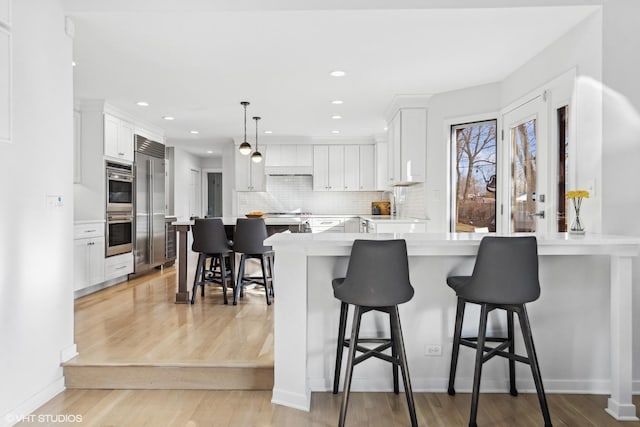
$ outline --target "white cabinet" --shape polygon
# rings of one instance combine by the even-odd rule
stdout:
[[[361,191],[372,191],[376,190],[376,175],[375,173],[376,169],[375,165],[376,161],[375,154],[375,145],[359,145],[359,185],[358,189]]]
[[[327,145],[322,146],[314,146],[313,151],[313,191],[344,191],[344,146],[340,145]]]
[[[375,149],[373,145],[336,145],[320,146],[316,145],[313,152],[313,190],[318,191],[375,191]]]
[[[333,233],[344,233],[345,229],[344,223],[345,219],[342,217],[312,217],[310,222],[312,233],[332,232]]]
[[[375,163],[376,175],[376,189],[380,191],[387,190],[389,185],[388,157],[388,143],[384,142],[376,143],[375,149],[375,153],[376,159]]]
[[[235,191],[266,191],[265,166],[264,159],[268,154],[267,148],[263,146],[261,150],[263,157],[263,162],[257,163],[251,162],[251,155],[242,155],[236,147],[235,152]]]
[[[105,280],[104,265],[105,248],[104,227],[104,222],[97,222],[75,225],[74,230],[74,290],[78,290],[101,283]]]
[[[134,269],[133,260],[133,253],[129,252],[124,254],[112,256],[104,259],[104,273],[105,281],[117,278],[133,273]]]
[[[359,190],[360,154],[359,146],[355,145],[344,145],[344,191],[355,191]]]
[[[422,108],[405,108],[398,111],[389,125],[388,132],[388,163],[389,185],[397,185],[424,182],[425,176],[426,150],[427,110]]]
[[[287,175],[292,174],[309,175],[313,173],[313,147],[309,145],[279,144],[268,144],[268,152],[265,158],[265,174]]]
[[[133,162],[134,158],[134,125],[128,122],[108,114],[104,114],[104,155],[110,157],[124,161]]]

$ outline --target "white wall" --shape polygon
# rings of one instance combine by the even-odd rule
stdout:
[[[174,152],[174,190],[174,215],[179,218],[185,219],[190,217],[189,205],[190,171],[193,169],[201,171],[201,159],[198,157],[180,148],[175,147]]]
[[[172,160],[174,165],[172,170],[173,174],[173,214],[179,218],[189,218],[189,174],[191,169],[195,169],[201,171],[204,169],[217,169],[222,170],[223,176],[223,216],[231,216],[233,208],[232,191],[235,177],[234,162],[233,144],[230,142],[223,147],[221,156],[217,157],[200,157],[192,154],[178,147],[170,147],[170,152],[173,152]]]
[[[13,2],[13,117],[14,135],[12,144],[0,143],[0,189],[3,199],[0,216],[0,339],[3,348],[0,352],[0,425],[10,422],[12,415],[27,414],[63,388],[61,352],[73,351],[73,152],[72,45],[64,30],[64,15],[59,1],[18,0]],[[65,206],[59,208],[47,208],[45,195],[61,195]]]
[[[593,14],[501,82],[501,105],[505,106],[520,98],[533,90],[544,86],[550,81],[575,67],[577,75],[575,101],[575,115],[570,118],[570,127],[574,126],[576,131],[575,140],[568,142],[577,149],[575,161],[569,160],[573,173],[569,175],[569,188],[574,189],[588,189],[593,182],[594,187],[589,200],[584,202],[581,212],[587,229],[593,232],[601,232],[601,221],[602,201],[600,189],[602,181],[602,108],[601,91],[598,83],[602,78],[602,11]]]

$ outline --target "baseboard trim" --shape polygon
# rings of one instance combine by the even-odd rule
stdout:
[[[70,360],[79,354],[77,350],[77,346],[75,343],[63,349],[60,352],[60,361],[62,364]]]
[[[64,384],[64,377],[60,377],[40,391],[35,394],[30,398],[22,403],[17,407],[2,416],[0,420],[0,427],[10,427],[24,420],[28,420],[27,416],[43,405],[65,389]]]

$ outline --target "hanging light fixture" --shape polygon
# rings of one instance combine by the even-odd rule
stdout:
[[[262,160],[262,156],[260,152],[258,150],[258,121],[262,118],[260,117],[253,117],[253,121],[254,119],[256,123],[256,150],[251,156],[251,160],[255,163],[260,163]]]
[[[250,103],[246,101],[241,102],[241,104],[244,108],[244,139],[240,146],[239,145],[239,150],[242,155],[248,155],[251,151],[251,145],[247,142],[246,131],[246,116],[247,106],[251,104]]]

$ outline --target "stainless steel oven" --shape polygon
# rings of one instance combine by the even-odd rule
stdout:
[[[131,213],[133,210],[134,184],[133,179],[133,172],[132,165],[114,162],[106,161],[106,176],[107,186],[106,191],[107,195],[106,199],[106,210],[108,213],[119,212],[127,212]]]
[[[106,239],[106,257],[131,252],[133,248],[133,217],[131,212],[126,213],[116,212],[107,212]]]

